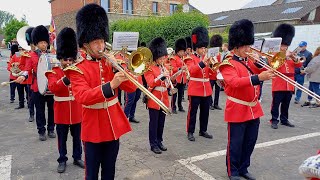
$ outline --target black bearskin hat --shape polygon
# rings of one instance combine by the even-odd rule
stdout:
[[[42,25],[38,25],[40,26],[35,27],[32,31],[31,37],[32,41],[35,44],[33,45],[37,45],[39,42],[43,41],[45,41],[49,44],[48,45],[50,44],[49,37],[49,33],[48,29],[44,26]]]
[[[250,20],[244,19],[237,21],[230,27],[229,34],[229,50],[246,45],[252,45],[254,42],[254,28],[253,24]]]
[[[77,48],[77,44],[75,31],[71,28],[65,27],[60,32],[57,37],[57,48],[56,52],[57,56],[57,59],[61,60],[62,59],[73,58],[71,59],[76,60],[78,51]]]
[[[290,46],[291,43],[293,38],[295,35],[295,30],[294,26],[293,26],[289,24],[280,24],[275,30],[273,33],[273,37],[281,37],[282,39],[282,40],[281,44],[285,45]]]
[[[176,53],[180,51],[181,50],[187,51],[186,50],[187,46],[186,41],[185,39],[181,38],[177,40],[176,39],[175,46],[175,51]]]
[[[109,33],[108,18],[106,12],[102,7],[98,5],[93,3],[94,4],[88,4],[81,8],[78,12],[76,16],[76,20],[77,36],[80,49],[81,48],[82,48],[84,43],[88,43],[94,40],[98,39],[102,39],[106,42],[107,42],[109,37]]]
[[[158,37],[154,39],[150,42],[149,46],[149,50],[150,49],[153,55],[153,59],[154,61],[163,56],[164,56],[168,55],[167,50],[167,48],[166,43],[164,39],[160,37]]]
[[[192,34],[191,38],[194,51],[196,48],[207,47],[209,44],[208,30],[206,28],[202,27],[197,27],[192,30]]]
[[[32,37],[31,39],[32,35],[32,32],[34,28],[35,27],[31,27],[27,29],[25,33],[27,43],[30,47],[31,44],[33,44]]]
[[[223,39],[221,35],[215,34],[217,35],[213,35],[210,40],[210,47],[222,47],[222,43]]]
[[[17,44],[13,44],[10,49],[11,50],[11,54],[12,56],[17,52],[19,52],[19,48]]]
[[[191,43],[191,38],[192,37],[188,36],[185,38],[187,45],[186,43],[187,47],[186,45],[187,48],[192,48],[191,44],[192,42]]]

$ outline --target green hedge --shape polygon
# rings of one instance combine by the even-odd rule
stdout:
[[[208,27],[209,23],[209,19],[207,15],[194,11],[195,12],[183,13],[174,13],[173,15],[164,17],[153,16],[148,18],[143,18],[127,20],[120,20],[116,21],[111,24],[111,34],[116,31],[124,32],[128,31],[133,32],[139,32],[139,38],[140,42],[144,42],[148,43],[154,38],[159,36],[164,38],[167,42],[168,47],[174,47],[174,42],[179,38],[183,38],[191,35],[192,29],[198,26]]]

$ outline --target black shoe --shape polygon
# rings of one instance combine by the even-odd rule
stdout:
[[[47,139],[47,138],[45,134],[39,134],[39,140],[42,141],[46,141]]]
[[[193,135],[193,133],[188,133],[188,140],[191,141],[195,141],[195,139]]]
[[[14,103],[14,100],[10,100],[10,103]]]
[[[305,103],[301,105],[301,107],[308,106],[310,106],[311,103],[309,101],[305,101],[307,102],[303,102]]]
[[[214,137],[206,132],[199,132],[199,136],[202,136],[206,138],[211,139]]]
[[[238,176],[229,176],[229,180],[240,180],[242,179]]]
[[[271,126],[272,129],[278,129],[278,125],[276,123],[272,123]]]
[[[57,168],[57,172],[60,173],[64,173],[66,169],[66,162],[63,162],[59,163],[59,164]]]
[[[129,122],[137,123],[141,122],[137,120],[133,117],[134,118],[129,118]]]
[[[174,108],[172,111],[173,114],[177,114],[177,112]]]
[[[23,106],[19,106],[14,109],[23,109],[25,107]]]
[[[290,127],[295,127],[295,125],[294,125],[288,121],[284,123],[281,122],[281,126],[282,125]]]
[[[185,112],[186,111],[182,108],[179,108],[180,113],[181,112]]]
[[[34,116],[30,116],[28,120],[29,122],[33,122],[34,120]]]
[[[83,169],[85,168],[84,161],[82,160],[74,160],[73,164]]]
[[[214,105],[214,109],[221,110],[223,109],[218,105]]]
[[[214,106],[210,106],[209,108],[210,110],[214,110],[215,109]]]
[[[159,143],[158,146],[161,151],[167,151],[167,148],[161,143]]]
[[[248,180],[256,180],[256,179],[252,174],[248,172],[249,173],[244,174],[240,174],[240,176]]]
[[[157,147],[151,147],[151,151],[152,151],[157,154],[161,154],[163,152],[158,148],[160,147],[155,146]]]
[[[318,104],[312,104],[308,107],[311,108],[315,108],[320,107],[320,105]]]
[[[50,132],[48,132],[49,139],[50,138],[55,138],[56,136],[56,134],[52,131]]]

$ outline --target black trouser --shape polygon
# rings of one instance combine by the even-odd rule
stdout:
[[[200,132],[206,132],[207,130],[209,114],[209,110],[210,100],[211,96],[204,97],[196,96],[189,96],[189,106],[187,120],[187,132],[190,133],[194,133],[195,129],[197,115],[197,111],[200,104],[200,117],[199,115],[200,123]]]
[[[228,143],[227,148],[226,161],[228,176],[237,176],[242,175],[248,173],[248,168],[250,165],[250,158],[255,146],[258,136],[260,120],[259,118],[251,120],[245,122],[237,123],[228,123]]]
[[[56,124],[56,129],[57,133],[58,141],[59,158],[57,160],[59,163],[64,162],[65,162],[69,159],[66,157],[67,151],[67,141],[69,129],[70,126],[70,131],[71,135],[73,138],[73,154],[72,156],[74,160],[79,160],[81,159],[82,151],[80,136],[81,132],[81,123],[77,123],[79,124],[71,124],[73,125],[65,124]]]
[[[186,84],[181,83],[177,83],[176,87],[178,91],[177,93],[173,94],[172,99],[172,109],[175,110],[176,110],[176,101],[178,95],[178,106],[179,110],[182,109],[183,109],[182,102],[183,93],[185,85]]]
[[[279,116],[279,107],[281,104],[280,110],[281,114],[280,115],[280,120],[283,124],[284,123],[288,122],[288,117],[289,115],[288,110],[289,112],[289,107],[293,92],[289,91],[275,91],[272,93],[273,99],[271,111],[272,119],[271,118],[271,123],[278,124],[279,122],[278,118]]]
[[[24,107],[24,95],[25,93],[23,92],[26,92],[26,99],[28,99],[28,92],[27,85],[25,84],[17,84],[17,87],[19,99],[19,105],[20,107]]]
[[[151,148],[154,147],[158,146],[163,140],[163,133],[165,121],[165,118],[166,116],[161,109],[159,110],[149,108],[149,120],[150,118],[149,125],[149,141]]]
[[[84,146],[85,156],[85,180],[98,180],[98,176],[100,167],[101,164],[101,180],[113,180],[115,176],[115,166],[118,153],[119,149],[119,140],[114,140],[116,141],[103,142],[99,143],[83,142]]]
[[[14,82],[12,83],[10,83],[10,100],[13,101],[15,100],[15,91],[18,83]],[[13,81],[15,79],[10,79],[10,81]]]
[[[32,89],[31,91],[31,85],[27,85],[28,93],[28,102],[29,114],[30,116],[34,116],[35,112],[34,114],[34,108],[35,106],[33,98],[33,93],[34,93]]]
[[[53,108],[54,100],[52,95],[47,95],[45,96],[41,94],[38,92],[34,92],[32,97],[34,101],[36,109],[36,120],[38,132],[40,134],[44,134],[46,131],[45,127],[46,123],[45,112],[45,103],[47,103],[48,113],[47,131],[52,132],[54,131],[54,110]]]
[[[135,89],[137,90],[131,93],[126,93],[126,101],[124,109],[124,113],[126,114],[127,118],[131,119],[135,117],[136,106],[137,102],[140,98],[141,94],[141,90],[139,89]]]
[[[221,87],[217,84],[216,80],[210,80],[210,82],[212,90],[213,90],[213,86],[215,88],[214,91],[214,101],[212,97],[211,95],[210,102],[210,106],[218,106],[219,102],[220,88]]]

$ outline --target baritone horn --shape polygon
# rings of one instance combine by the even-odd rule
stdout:
[[[18,44],[25,50],[29,51],[31,50],[31,46],[29,46],[27,41],[26,40],[26,33],[27,29],[28,29],[32,26],[24,26],[18,30],[16,37]]]

